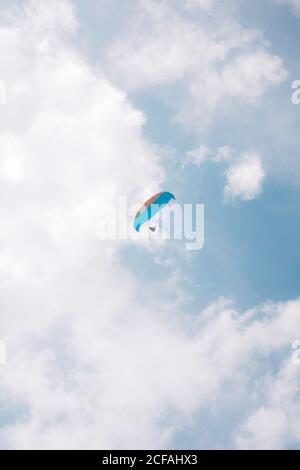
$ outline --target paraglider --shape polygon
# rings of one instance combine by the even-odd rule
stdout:
[[[137,213],[134,220],[134,229],[139,233],[141,226],[150,220],[159,212],[173,199],[175,199],[175,197],[172,193],[168,192],[160,192],[148,199]],[[148,227],[153,233],[156,229],[156,227]]]

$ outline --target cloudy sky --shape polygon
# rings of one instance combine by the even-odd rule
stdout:
[[[300,152],[298,147],[300,108],[291,102],[293,80],[300,79],[300,0],[0,0],[0,80],[5,86],[5,103],[0,105],[0,338],[6,344],[6,364],[0,366],[0,446],[5,449],[58,448],[102,449],[153,448],[235,449],[300,448],[300,367],[292,359],[292,343],[300,338],[299,239]],[[179,202],[205,204],[205,246],[200,252],[187,252],[180,242],[150,243],[98,239],[97,226],[103,202],[113,204],[122,196],[138,206],[157,190],[173,191]]]

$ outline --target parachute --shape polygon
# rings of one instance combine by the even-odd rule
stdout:
[[[161,192],[148,199],[137,213],[134,220],[134,229],[138,232],[140,231],[140,227],[147,222],[152,218],[159,212],[173,199],[175,199],[175,197],[172,193],[168,192]],[[153,233],[157,227],[149,227]]]

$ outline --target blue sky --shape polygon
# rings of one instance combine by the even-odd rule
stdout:
[[[81,0],[14,1],[1,3],[0,44],[0,77],[7,87],[7,103],[1,106],[0,164],[2,228],[0,262],[1,310],[0,337],[7,346],[7,362],[1,367],[0,440],[1,448],[251,448],[299,448],[299,405],[300,368],[291,361],[293,341],[300,337],[299,265],[299,217],[300,165],[298,144],[300,107],[291,103],[292,81],[299,79],[300,4],[298,0],[104,0],[85,2]],[[200,252],[187,253],[178,241],[150,247],[142,243],[98,240],[96,226],[102,201],[113,204],[123,195],[139,205],[156,190],[170,190],[180,203],[205,204],[205,246]],[[224,146],[228,151],[228,159],[215,157]]]
[[[233,298],[243,310],[268,299],[279,301],[297,297],[299,286],[297,274],[299,267],[299,248],[298,244],[299,212],[298,172],[299,162],[297,141],[299,109],[291,103],[291,83],[300,73],[296,44],[299,39],[299,20],[286,5],[274,5],[273,1],[260,2],[238,2],[238,13],[244,27],[261,29],[270,46],[272,53],[280,55],[290,75],[280,86],[270,90],[262,103],[254,108],[235,106],[224,113],[220,108],[209,128],[199,134],[172,123],[172,113],[155,88],[132,94],[133,103],[147,115],[145,131],[150,138],[158,144],[175,150],[177,160],[171,159],[164,163],[167,173],[166,186],[178,191],[184,202],[204,202],[206,209],[206,242],[203,252],[196,254],[192,263],[185,267],[185,274],[192,285],[197,282],[197,301],[202,305],[210,302],[218,295]],[[246,148],[255,149],[261,153],[270,167],[262,196],[245,204],[238,202],[228,207],[223,205],[224,168],[209,164],[196,173],[194,168],[186,168],[182,174],[180,163],[186,151],[203,141],[216,148],[224,143],[241,151]],[[143,266],[138,275],[149,276],[149,270]],[[285,114],[285,129],[281,126],[281,113]],[[289,137],[288,142],[281,142],[287,133]],[[94,29],[94,20],[90,20]]]

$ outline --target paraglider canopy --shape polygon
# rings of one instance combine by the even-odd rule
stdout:
[[[160,192],[153,196],[145,202],[141,208],[137,213],[134,220],[134,229],[138,232],[140,231],[140,227],[144,224],[150,220],[159,212],[173,199],[175,199],[175,197],[172,193],[168,192]],[[156,227],[149,227],[151,231],[155,231]]]

